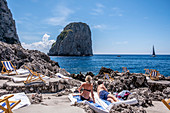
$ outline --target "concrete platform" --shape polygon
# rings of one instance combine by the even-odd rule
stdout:
[[[56,97],[55,94],[43,94],[43,102],[39,104],[33,104],[29,106],[18,109],[13,111],[13,113],[87,113],[84,110],[78,107],[72,106],[71,107],[70,102],[67,96],[67,95],[59,97]]]

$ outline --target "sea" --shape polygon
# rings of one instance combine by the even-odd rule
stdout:
[[[93,72],[93,74],[97,75],[99,72],[102,66],[104,67],[113,69],[114,71],[118,70],[116,71],[122,72],[122,67],[127,67],[128,70],[132,73],[145,73],[145,70],[143,69],[155,69],[160,72],[160,74],[164,75],[165,76],[170,76],[170,55],[158,55],[155,57],[151,57],[151,55],[119,55],[121,56],[115,55],[97,54],[93,55],[95,56],[50,56],[51,59],[59,63],[60,67],[65,69],[67,71],[72,74],[76,74],[80,73],[80,72],[84,74],[88,72]]]

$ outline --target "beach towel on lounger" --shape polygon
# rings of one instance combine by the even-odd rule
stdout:
[[[71,103],[71,104],[75,104],[75,102],[80,103],[84,103],[89,105],[90,107],[91,108],[97,112],[98,113],[108,113],[108,112],[105,107],[101,106],[98,102],[97,99],[95,99],[96,103],[93,103],[93,101],[89,101],[85,100],[83,102],[80,98],[80,95],[73,94],[69,94],[68,98],[70,99]]]
[[[115,93],[117,94],[115,96],[120,99],[126,100],[129,94],[130,96],[131,92],[127,90],[124,90],[119,93]]]
[[[16,93],[12,94],[14,95],[13,97],[9,98],[9,101],[16,101],[21,100],[21,102],[13,108],[13,110],[18,109],[22,107],[31,105],[31,104],[28,98],[24,92],[20,93]],[[2,96],[1,95],[0,99],[2,99],[6,96],[12,95],[11,94],[7,94]],[[2,112],[2,111],[0,108],[0,113]],[[13,104],[14,103],[11,103],[11,107]],[[3,106],[6,106],[4,103]]]

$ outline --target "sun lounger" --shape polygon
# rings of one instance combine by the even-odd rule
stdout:
[[[128,68],[126,67],[121,67],[123,68],[122,72],[125,73],[130,71],[126,69]]]
[[[67,79],[71,79],[73,78],[69,77],[63,75],[59,73],[54,74],[60,78]]]
[[[150,79],[153,80],[159,80],[159,74],[160,76],[159,71],[153,70],[152,71],[151,69],[150,75]]]
[[[170,110],[170,99],[166,100],[163,99],[162,101],[166,107]]]
[[[115,79],[111,78],[111,77],[109,73],[104,73],[104,81],[107,77],[107,80],[109,80],[113,81]]]
[[[31,105],[29,98],[28,98],[24,92],[20,92],[22,93],[14,93],[11,95],[15,95],[8,99],[10,102],[15,101],[13,102],[21,101],[11,110],[15,110],[18,109],[22,107]],[[9,96],[12,94],[7,94],[2,96],[1,95],[0,99],[4,99],[4,98]],[[0,113],[4,112],[3,111],[0,107]],[[0,103],[1,106],[3,103]],[[4,107],[7,108],[7,106]]]
[[[31,70],[26,66],[25,67],[29,72],[29,74],[25,82],[24,80],[25,85],[26,84],[36,81],[40,80],[45,83],[46,83],[44,79],[43,78],[49,79],[49,77],[46,77],[46,76],[36,72],[34,72]]]
[[[85,100],[83,101],[81,100],[79,95],[77,94],[78,95],[74,94],[69,94],[68,98],[70,99],[72,105],[73,104],[76,102],[81,103],[81,102],[86,104],[90,106],[89,107],[98,113],[109,113],[110,109],[115,105],[117,105],[123,103],[133,105],[138,103],[138,102],[135,98],[133,99],[123,101],[111,103],[109,101],[103,100],[99,98],[96,92],[94,92],[94,96],[95,100],[96,103],[93,103],[93,101],[89,101]]]
[[[3,65],[2,69],[1,74],[5,74],[6,72],[9,76],[11,72],[15,71],[15,72],[18,76],[18,74],[16,70],[16,66],[12,66],[14,65],[10,62],[12,61],[1,61],[2,65]],[[4,70],[5,70],[5,71],[4,72]]]
[[[7,96],[2,99],[0,99],[0,105],[1,103],[0,108],[0,112],[11,113],[12,113],[12,109],[18,104],[22,101],[21,100],[15,101],[9,101],[9,98],[13,97],[15,95],[9,95],[11,96]]]
[[[150,70],[148,69],[143,69],[145,70],[145,74],[147,77],[150,73]]]

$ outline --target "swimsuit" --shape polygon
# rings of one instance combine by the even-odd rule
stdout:
[[[89,101],[90,99],[90,97],[87,99],[82,96],[80,96],[80,98],[82,101],[85,100]]]
[[[99,97],[102,99],[107,100],[107,97],[109,93],[107,91],[103,90],[99,92]]]
[[[86,89],[82,89],[89,92],[91,92],[91,90]]]
[[[82,96],[80,96],[81,100],[85,100],[89,101],[90,99],[90,97],[87,99]],[[86,89],[82,89],[89,92],[91,92],[91,90]]]

